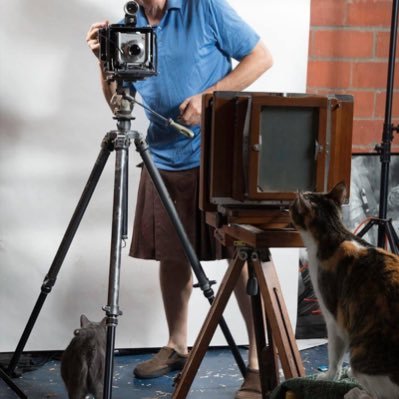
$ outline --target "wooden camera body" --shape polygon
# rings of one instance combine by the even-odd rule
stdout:
[[[250,92],[215,92],[203,96],[201,171],[200,194],[200,208],[205,211],[233,214],[239,209],[248,215],[266,214],[275,209],[287,209],[289,204],[295,197],[297,191],[308,191],[325,192],[341,181],[345,181],[349,190],[350,182],[353,112],[353,97],[346,95],[327,95],[289,94]]]

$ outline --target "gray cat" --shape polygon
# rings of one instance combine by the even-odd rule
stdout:
[[[81,315],[80,322],[81,328],[74,331],[75,336],[70,343],[64,352],[61,359],[61,375],[65,384],[70,399],[84,399],[86,395],[91,394],[97,399],[103,398],[103,387],[105,360],[106,340],[106,317],[100,322],[90,322],[85,315]]]

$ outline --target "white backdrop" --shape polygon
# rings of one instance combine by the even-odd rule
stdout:
[[[0,326],[0,351],[13,351],[39,294],[44,277],[50,266],[99,151],[101,142],[106,132],[116,127],[100,90],[97,62],[85,44],[85,35],[91,23],[106,19],[114,22],[123,16],[124,0],[34,0],[1,0],[0,27],[0,46],[3,52],[0,67],[0,283],[0,311],[4,318]],[[101,308],[107,301],[108,274],[114,163],[112,154],[59,274],[53,291],[49,294],[28,342],[27,350],[52,350],[65,348],[82,313],[97,321],[105,315]],[[305,92],[310,0],[229,0],[239,13],[255,27],[273,53],[275,63],[271,71],[252,86],[250,90],[284,92]],[[117,330],[117,347],[157,347],[165,344],[166,330],[158,282],[157,263],[130,259],[125,250],[123,254],[120,305],[123,312]],[[297,250],[273,250],[292,319],[295,323],[297,282]],[[199,289],[195,291],[191,303],[190,326],[190,345],[194,340],[210,305]],[[233,299],[224,315],[238,343],[246,343],[243,324]],[[130,157],[130,201],[129,228],[131,228],[135,203],[139,156],[132,146]],[[203,265],[208,277],[219,281],[225,270],[225,262],[212,262]],[[136,107],[133,113],[137,118],[133,126],[137,130],[145,132],[146,121],[142,110]],[[212,344],[226,344],[219,331]]]

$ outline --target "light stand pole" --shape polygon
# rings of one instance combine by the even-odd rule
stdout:
[[[399,126],[392,125],[392,109],[395,68],[398,21],[398,13],[399,5],[398,0],[393,0],[392,11],[390,37],[387,82],[385,112],[385,116],[383,130],[382,140],[381,144],[376,146],[376,151],[380,154],[381,170],[380,187],[379,210],[378,218],[372,218],[358,234],[362,238],[372,226],[378,225],[378,247],[385,247],[385,239],[387,238],[392,252],[399,255],[399,238],[393,227],[391,219],[387,219],[387,202],[389,183],[389,171],[391,156],[391,146],[394,132],[399,132]]]

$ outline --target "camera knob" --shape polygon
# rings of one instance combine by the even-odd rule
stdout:
[[[125,5],[124,7],[125,13],[131,16],[134,16],[137,12],[139,8],[139,6],[137,2],[135,1],[128,1]]]

